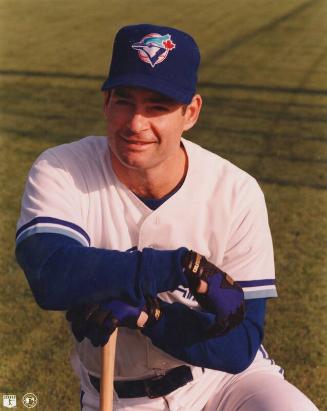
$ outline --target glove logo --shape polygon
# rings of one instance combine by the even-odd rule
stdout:
[[[133,43],[131,47],[138,52],[139,58],[144,62],[150,64],[153,69],[156,64],[163,62],[167,57],[169,52],[175,48],[176,44],[172,42],[170,34],[162,35],[156,33],[152,33],[143,37],[140,42]]]

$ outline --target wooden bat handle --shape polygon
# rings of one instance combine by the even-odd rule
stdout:
[[[114,389],[113,385],[114,379],[114,372],[115,356],[117,333],[117,329],[116,329],[105,346],[102,347],[102,353],[101,351],[102,359],[101,386],[100,389],[100,411],[113,411],[113,393]]]

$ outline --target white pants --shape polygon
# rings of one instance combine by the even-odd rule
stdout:
[[[241,373],[236,375],[207,370],[193,381],[166,396],[153,399],[146,397],[128,399],[114,398],[113,411],[318,411],[315,405],[299,390],[284,379],[280,368],[267,359],[258,359],[248,369]],[[81,390],[81,411],[99,411],[99,394],[90,382],[87,371],[81,364],[80,366]]]

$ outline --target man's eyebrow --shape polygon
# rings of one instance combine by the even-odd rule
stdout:
[[[156,96],[150,97],[144,100],[147,102],[154,103],[171,104],[177,104],[174,100],[168,97],[161,95]]]

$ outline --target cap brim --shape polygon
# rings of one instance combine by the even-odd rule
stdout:
[[[195,91],[185,90],[178,88],[166,80],[157,78],[153,79],[151,75],[145,75],[137,74],[133,73],[133,75],[123,75],[113,78],[108,77],[103,84],[100,90],[105,91],[117,87],[125,86],[128,87],[138,87],[143,88],[160,93],[180,103],[184,104],[188,104],[192,101]]]

